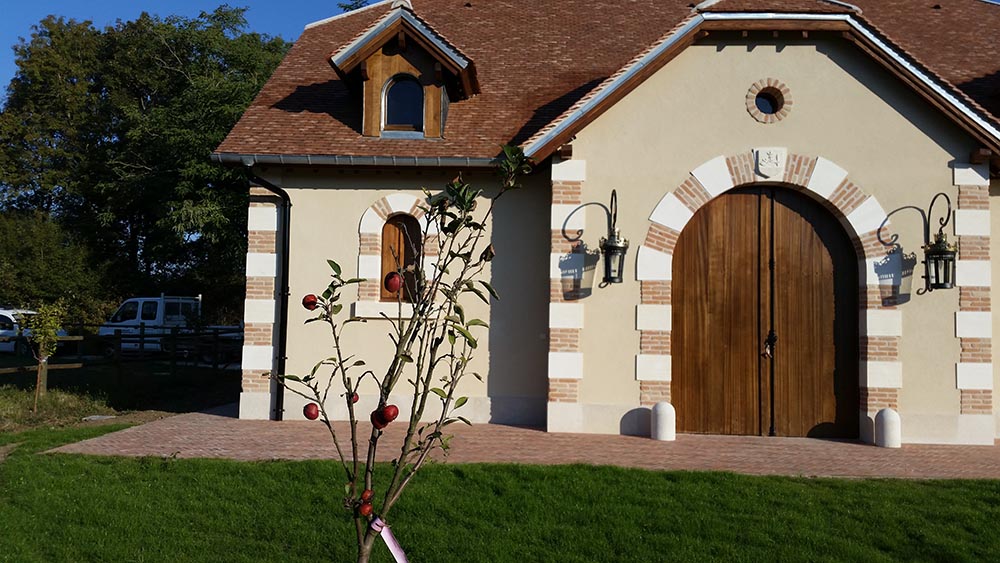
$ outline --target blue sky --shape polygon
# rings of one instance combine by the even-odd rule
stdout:
[[[202,11],[212,11],[222,3],[249,8],[246,14],[249,30],[282,37],[288,40],[296,40],[306,24],[338,14],[337,0],[318,1],[294,0],[229,0],[172,0],[0,0],[3,15],[0,19],[0,92],[6,87],[16,70],[12,48],[18,41],[18,37],[30,38],[32,25],[51,13],[80,21],[91,20],[97,28],[112,24],[118,19],[129,20],[136,18],[143,11],[163,16],[176,14],[191,17],[196,16]]]

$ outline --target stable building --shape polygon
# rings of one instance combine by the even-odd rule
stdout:
[[[995,361],[992,275],[1000,266],[991,236],[1000,226],[993,213],[1000,199],[1000,4],[981,0],[942,0],[937,5],[898,1],[754,0],[579,2],[574,1],[389,0],[309,25],[213,158],[251,171],[241,418],[301,418],[301,399],[275,385],[266,374],[307,372],[332,346],[294,297],[323,290],[328,280],[327,258],[345,264],[345,276],[366,278],[350,298],[350,314],[369,321],[349,329],[346,346],[377,372],[392,358],[383,313],[396,313],[395,297],[382,287],[387,252],[407,226],[422,226],[423,187],[438,190],[459,172],[476,186],[495,186],[490,164],[502,144],[518,144],[537,164],[521,189],[500,199],[489,233],[497,254],[487,274],[502,300],[469,308],[491,325],[472,367],[484,380],[463,382],[470,401],[462,410],[473,422],[542,426],[553,432],[649,434],[651,405],[668,401],[676,412],[677,432],[853,438],[873,441],[876,414],[886,408],[897,414],[903,443],[993,444],[1000,431],[992,390],[1000,383],[1000,361]],[[613,210],[616,227],[629,242],[620,283],[606,283],[601,239],[608,236]],[[378,401],[374,386],[360,397],[362,410]]]

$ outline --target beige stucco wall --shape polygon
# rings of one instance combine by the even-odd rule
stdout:
[[[492,325],[488,333],[481,328],[475,329],[481,344],[469,369],[485,376],[482,384],[470,375],[462,384],[462,394],[471,398],[460,413],[477,422],[513,422],[543,426],[545,413],[547,332],[549,199],[548,170],[542,170],[526,180],[524,189],[506,194],[497,204],[493,228],[489,234],[498,254],[486,275],[502,297],[491,309],[470,293],[463,300],[468,316],[484,319]],[[437,191],[457,174],[457,170],[390,171],[289,169],[281,171],[272,169],[263,173],[288,192],[292,202],[291,229],[289,321],[287,343],[287,373],[306,374],[316,362],[333,354],[328,327],[323,323],[303,324],[312,315],[298,304],[303,294],[323,292],[329,279],[328,258],[341,264],[345,278],[358,275],[359,226],[363,213],[381,197],[404,192],[422,198],[421,186]],[[344,348],[381,376],[392,358],[389,321],[374,319],[350,325],[345,332]],[[360,411],[367,414],[377,400],[377,385],[369,378],[361,388]],[[299,419],[304,400],[286,391],[284,409],[285,419]],[[496,186],[496,178],[487,172],[465,173],[466,181],[484,187]],[[405,416],[408,411],[409,386],[403,379],[393,398]],[[343,296],[346,318],[351,304],[359,299],[354,285]]]
[[[632,242],[626,283],[596,290],[587,298],[582,347],[586,355],[580,401],[595,405],[618,405],[621,413],[637,404],[638,388],[633,369],[639,334],[635,329],[635,306],[640,301],[634,260],[650,223],[647,219],[661,197],[686,179],[690,171],[716,156],[741,154],[755,147],[786,147],[789,153],[823,157],[839,164],[866,193],[873,194],[888,213],[909,206],[925,208],[935,192],[946,192],[958,204],[949,163],[966,161],[975,143],[931,106],[899,84],[898,80],[843,41],[789,41],[749,46],[734,36],[732,42],[691,46],[575,137],[573,158],[587,161],[583,201],[607,203],[612,188],[619,191],[619,226]],[[958,416],[959,392],[955,386],[955,365],[959,357],[959,345],[953,322],[958,290],[915,295],[903,305],[903,335],[902,339],[903,385],[900,396],[904,441],[918,441],[933,434],[935,441],[949,441],[957,430],[939,429],[952,423],[935,415]],[[753,82],[771,76],[789,86],[794,103],[790,115],[779,123],[764,125],[749,117],[743,98]],[[920,254],[922,221],[919,212],[904,209],[891,218],[904,252]],[[587,244],[596,249],[605,219],[603,211],[593,206],[587,208]],[[584,428],[589,431],[615,431],[606,415]],[[921,285],[919,264],[912,290]]]

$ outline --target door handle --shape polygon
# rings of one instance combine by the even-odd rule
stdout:
[[[772,330],[770,330],[764,342],[763,349],[760,356],[764,358],[769,359],[773,358],[774,347],[776,343],[777,339],[776,333]]]

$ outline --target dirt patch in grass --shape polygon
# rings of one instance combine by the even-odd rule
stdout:
[[[0,447],[0,463],[3,463],[9,454],[20,445],[20,441],[16,443],[8,444]]]

